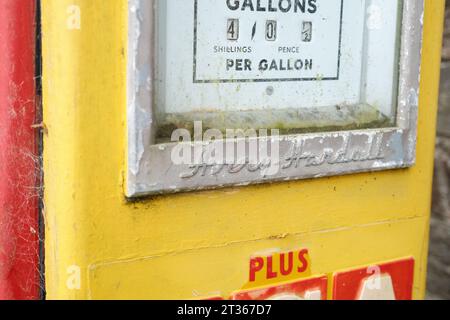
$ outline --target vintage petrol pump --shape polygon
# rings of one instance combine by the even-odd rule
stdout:
[[[443,10],[444,0],[244,0],[128,0],[106,1],[74,0],[43,0],[43,84],[45,136],[44,141],[46,247],[46,286],[48,298],[105,299],[419,299],[424,298]]]

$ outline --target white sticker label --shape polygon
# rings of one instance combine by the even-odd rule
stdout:
[[[195,0],[194,37],[194,82],[199,83],[298,81],[339,80],[342,37],[343,16],[344,12],[343,1],[297,0]]]

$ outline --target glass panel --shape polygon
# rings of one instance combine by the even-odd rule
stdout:
[[[203,130],[218,129],[223,132],[227,129],[279,129],[281,134],[287,134],[387,127],[394,126],[398,91],[399,38],[401,23],[402,1],[397,0],[157,0],[157,44],[155,86],[156,142],[169,142],[172,132],[180,127],[193,131],[195,121],[201,121]]]

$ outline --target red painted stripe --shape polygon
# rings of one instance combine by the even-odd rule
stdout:
[[[0,0],[0,299],[35,299],[39,297],[39,266],[38,195],[36,186],[38,185],[37,132],[31,127],[35,124],[36,114],[35,83],[34,77],[35,71],[35,15],[36,7],[35,0]]]

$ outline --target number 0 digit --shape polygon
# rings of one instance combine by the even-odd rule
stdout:
[[[269,41],[275,41],[276,39],[277,26],[277,22],[272,20],[266,22],[266,40]]]

